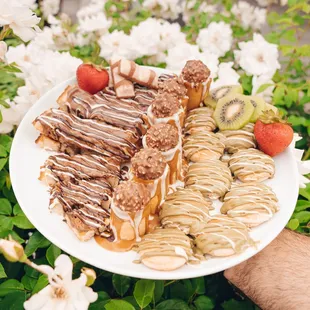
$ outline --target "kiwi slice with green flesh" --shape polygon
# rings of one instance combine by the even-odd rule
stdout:
[[[241,128],[249,122],[254,111],[254,107],[250,100],[249,96],[238,94],[232,94],[227,96],[226,96],[219,100],[216,106],[214,114],[214,118],[220,130],[236,130]]]
[[[264,111],[272,110],[276,115],[279,111],[278,108],[272,105],[273,104],[265,103],[265,107]]]
[[[265,110],[266,104],[263,98],[262,98],[258,96],[249,96],[250,101],[254,107],[254,111],[251,117],[250,122],[251,122],[255,123],[260,116],[262,115],[264,110]]]
[[[225,96],[232,94],[242,94],[243,92],[242,86],[240,85],[229,85],[225,86],[221,86],[210,90],[209,95],[205,98],[204,103],[207,106],[211,106],[214,110],[219,99],[223,98]]]

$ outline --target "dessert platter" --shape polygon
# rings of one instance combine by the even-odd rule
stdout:
[[[212,81],[208,67],[200,61],[192,60],[187,62],[180,76],[162,69],[140,66],[129,60],[113,57],[107,70],[83,63],[77,71],[77,77],[59,85],[39,100],[23,119],[13,142],[10,161],[12,184],[18,201],[27,216],[40,232],[66,252],[92,265],[113,272],[136,277],[158,279],[182,279],[209,274],[224,270],[245,260],[254,255],[274,239],[284,227],[292,214],[298,194],[298,185],[296,164],[289,145],[292,139],[291,128],[280,119],[277,109],[257,97],[243,95],[242,86],[230,85],[212,89]],[[96,70],[105,78],[93,80],[90,70]],[[273,143],[272,138],[282,143]]]

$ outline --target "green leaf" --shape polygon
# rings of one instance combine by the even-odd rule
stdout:
[[[61,254],[61,250],[56,246],[53,244],[51,244],[47,250],[46,255],[46,257],[50,265],[54,267],[54,263],[57,257]]]
[[[177,282],[173,283],[170,287],[170,297],[174,299],[181,299],[187,302],[190,298],[194,292],[192,287],[187,284],[187,287],[183,281],[181,282]]]
[[[12,218],[13,222],[13,224],[19,228],[24,229],[31,229],[35,228],[32,224],[24,214],[18,214],[18,215]]]
[[[128,290],[130,286],[131,280],[129,277],[116,274],[113,274],[112,279],[113,286],[118,294],[121,296],[124,296]]]
[[[289,29],[291,30],[286,30],[284,33],[283,38],[288,41],[292,42],[296,42],[296,30],[294,29]]]
[[[305,210],[309,208],[310,210],[310,201],[304,200],[298,200],[295,208],[295,212],[297,212]]]
[[[0,171],[0,189],[2,189],[4,185],[6,182],[6,181],[8,174],[7,172],[3,170],[4,171]]]
[[[38,292],[48,285],[49,282],[47,276],[45,275],[41,275],[38,280],[36,284],[33,289],[32,294],[34,294]]]
[[[112,299],[114,300],[110,300],[105,306],[105,309],[108,310],[135,310],[135,308],[129,303],[125,301],[116,299]]]
[[[21,282],[24,286],[26,290],[32,291],[35,286],[37,282],[37,279],[35,278],[29,277],[28,275],[24,275],[21,280]]]
[[[5,298],[0,301],[0,309],[11,310],[19,310],[24,309],[23,305],[26,300],[26,292],[18,291],[10,293],[4,297]]]
[[[0,215],[0,232],[6,231],[8,230],[12,230],[13,226],[13,223],[11,218],[6,216]]]
[[[266,90],[268,87],[273,86],[273,84],[264,84],[260,86],[256,93],[260,93]]]
[[[154,296],[155,303],[156,302],[158,302],[161,298],[164,292],[164,281],[160,280],[157,280],[156,282],[155,280]]]
[[[226,310],[237,310],[235,309],[242,310],[246,310],[253,309],[251,302],[247,301],[238,301],[234,299],[230,299],[232,300],[226,301],[223,303],[222,304],[223,309]]]
[[[282,101],[285,94],[285,87],[281,86],[277,86],[274,92],[273,101],[276,104],[282,104]]]
[[[23,284],[18,281],[14,279],[10,279],[0,284],[0,297],[2,297],[12,292],[17,291],[23,291],[24,289],[24,288]]]
[[[200,296],[196,299],[195,299],[194,303],[197,309],[198,310],[209,310],[214,309],[215,305],[211,298],[210,298],[207,296]]]
[[[141,308],[145,308],[148,304],[149,305],[152,300],[153,295],[154,293],[155,285],[155,281],[153,280],[147,280],[143,279],[136,282],[133,294],[137,302]]]
[[[192,281],[192,285],[194,290],[196,294],[200,295],[205,294],[205,284],[204,277],[197,277],[199,278],[195,278],[190,281]]]
[[[297,219],[291,219],[286,226],[288,228],[292,230],[296,230],[299,226],[299,220]]]
[[[300,224],[301,223],[308,223],[310,220],[310,211],[301,211],[299,212],[295,214],[294,213],[294,218],[298,220]]]
[[[10,203],[8,199],[4,198],[0,198],[0,214],[5,215],[11,215],[12,211],[12,208]]]
[[[47,247],[52,243],[37,231],[29,238],[29,240],[25,248],[25,253],[28,257],[29,256],[35,252],[38,248],[45,248]]]
[[[12,231],[8,231],[8,235],[12,235],[10,236],[16,241],[21,244],[25,242],[25,240],[18,235],[13,229]]]
[[[7,278],[7,275],[2,264],[0,262],[0,279]]]
[[[7,151],[4,146],[0,145],[0,157],[6,157],[7,155]]]
[[[306,188],[300,188],[299,190],[299,194],[310,201],[310,184],[309,182],[306,186]]]
[[[10,108],[10,106],[5,100],[1,99],[0,100],[0,105],[4,107],[5,108]]]
[[[99,291],[98,294],[98,298],[95,303],[90,304],[89,309],[90,310],[100,310],[104,309],[104,306],[109,302],[110,298],[110,297],[107,293],[103,291]]]
[[[13,214],[16,215],[20,214],[24,214],[22,210],[19,205],[20,204],[15,204],[13,208]]]
[[[166,300],[157,305],[155,309],[158,310],[190,310],[189,306],[188,305],[185,301],[177,299],[168,299],[170,300]]]
[[[0,161],[0,169],[1,171],[6,164],[8,159],[8,158],[1,158]]]
[[[7,135],[0,135],[0,144],[5,148],[7,152],[10,152],[11,147],[13,139],[9,136]]]

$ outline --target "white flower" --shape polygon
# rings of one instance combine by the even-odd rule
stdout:
[[[43,13],[44,17],[48,17],[50,15],[55,15],[59,12],[60,6],[60,0],[44,0],[40,2],[41,9]]]
[[[37,9],[38,5],[36,2],[36,0],[19,0],[19,4],[20,3],[28,7],[32,10],[33,10]]]
[[[188,43],[183,43],[181,44],[169,49],[168,52],[167,59],[166,57],[167,69],[170,70],[175,71],[176,73],[180,72],[186,63],[187,60],[194,59],[198,59],[200,55],[199,49],[197,45],[192,45]]]
[[[177,45],[179,45],[183,43],[186,43],[186,36],[182,31],[181,33],[181,28],[179,24],[177,23],[170,23],[166,21],[162,21],[159,28],[160,36],[159,50],[163,52]]]
[[[132,47],[132,43],[131,38],[122,31],[118,31],[116,30],[111,33],[107,33],[99,38],[98,43],[100,47],[100,56],[108,60],[113,56],[118,56],[126,58],[132,60],[136,58],[136,54]]]
[[[50,284],[34,295],[24,303],[25,310],[48,310],[55,309],[78,310],[88,310],[89,304],[97,300],[98,296],[92,289],[86,286],[87,278],[83,272],[78,279],[72,280],[72,276],[73,266],[72,262],[68,256],[62,254],[56,259],[55,264],[54,277],[49,277]],[[51,267],[46,266],[45,270],[50,273],[52,273]],[[41,269],[44,266],[40,266]]]
[[[84,6],[82,7],[78,10],[76,15],[79,22],[82,19],[96,15],[101,12],[103,12],[106,1],[107,0],[91,0],[87,6]]]
[[[267,102],[271,102],[271,101],[273,94],[274,87],[274,83],[271,78],[270,75],[264,75],[256,76],[257,75],[253,76],[252,83],[253,88],[252,89],[252,95],[256,95],[261,97]],[[261,85],[263,85],[264,84],[272,84],[272,85],[268,87],[263,91],[259,93],[257,93],[257,92]]]
[[[135,48],[136,53],[137,57],[148,56],[157,54],[159,50],[160,40],[161,42],[160,31],[161,25],[160,21],[153,18],[150,18],[146,20],[133,27],[130,34],[130,37],[132,41],[133,48]]]
[[[0,8],[1,6],[0,15],[0,26],[4,26],[6,25],[10,27],[13,31],[15,35],[19,36],[22,40],[26,42],[30,40],[34,37],[36,33],[39,29],[37,25],[40,20],[29,8],[16,0],[0,0]]]
[[[277,45],[268,43],[263,37],[263,36],[257,33],[254,33],[253,40],[246,42],[241,42],[237,45],[239,45],[240,51],[234,51],[235,59],[246,72],[249,75],[260,75],[265,74],[271,76],[273,76],[276,70],[280,68],[280,64],[278,60],[279,55]]]
[[[182,18],[185,23],[188,23],[190,19],[190,17],[196,13],[198,11],[194,10],[194,6],[196,5],[197,0],[191,0],[189,1],[184,1]],[[208,1],[206,1],[199,4],[198,12],[208,13],[208,16],[212,17],[216,12],[217,14],[218,9],[217,5],[208,4]]]
[[[240,1],[236,3],[232,7],[231,11],[241,22],[244,28],[246,28],[246,29],[250,27],[254,29],[260,29],[266,22],[266,15],[267,13],[266,9],[262,9],[258,7],[252,6],[252,5],[245,1]]]
[[[142,3],[143,7],[151,11],[153,14],[162,18],[169,19],[177,19],[179,15],[182,11],[182,1],[180,0],[146,0]]]
[[[218,71],[218,79],[214,82],[211,84],[211,88],[214,88],[226,85],[235,85],[239,84],[239,80],[240,76],[232,67],[233,66],[233,62],[228,62],[226,63],[222,62],[224,63],[220,63]]]
[[[7,52],[7,45],[4,41],[0,41],[0,62],[5,62],[5,56]]]
[[[84,18],[80,18],[79,21],[79,25],[78,30],[82,32],[83,33],[98,32],[101,34],[108,32],[108,30],[112,23],[111,21],[107,20],[106,15],[102,12],[97,12],[99,13],[89,16],[85,16]]]
[[[197,39],[197,43],[203,51],[208,51],[215,54],[219,57],[223,56],[230,50],[232,43],[233,38],[232,35],[232,31],[231,26],[221,21],[217,23],[215,22],[211,22],[208,27],[200,30]]]
[[[299,175],[299,187],[301,188],[305,188],[306,186],[306,184],[310,183],[310,179],[304,176],[310,174],[310,160],[304,161],[302,161],[302,158],[304,151],[296,148],[295,147],[296,142],[302,139],[298,134],[294,133],[293,141],[292,142],[290,146],[294,149],[293,150],[297,163]]]
[[[218,68],[218,57],[211,53],[205,52],[201,53],[197,45],[192,45],[188,43],[183,43],[168,50],[168,54],[166,60],[167,65],[167,69],[171,70],[177,73],[179,73],[185,65],[187,60],[195,59],[196,60],[200,60],[206,64],[209,68],[211,72],[211,77],[216,77],[217,72]]]

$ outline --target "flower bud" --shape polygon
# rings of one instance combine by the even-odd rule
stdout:
[[[12,239],[8,240],[2,239],[0,241],[0,251],[6,259],[7,260],[11,262],[24,262],[27,258],[27,257],[24,252],[23,248],[19,243]]]
[[[7,46],[5,42],[4,41],[0,41],[0,62],[4,62],[5,60],[5,55],[7,51]]]
[[[87,279],[86,286],[90,286],[95,282],[96,278],[96,272],[92,269],[84,267],[81,270],[82,273],[86,275]]]

